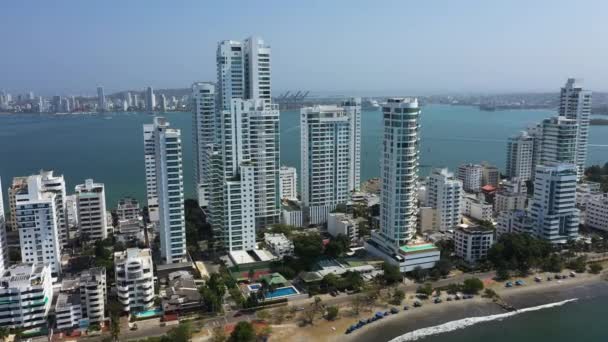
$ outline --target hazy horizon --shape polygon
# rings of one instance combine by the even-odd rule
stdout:
[[[513,1],[502,3],[483,1],[466,1],[443,3],[404,1],[322,1],[288,2],[275,0],[256,3],[242,1],[210,2],[189,0],[177,3],[156,1],[119,1],[89,2],[69,0],[60,2],[28,1],[6,3],[0,14],[0,29],[3,34],[3,51],[0,55],[0,88],[13,93],[32,91],[46,95],[62,94],[94,95],[96,85],[103,85],[108,93],[127,89],[158,88],[186,88],[196,81],[215,81],[215,52],[218,41],[226,39],[240,40],[252,35],[261,36],[272,48],[272,87],[275,95],[286,90],[309,90],[313,92],[358,95],[394,94],[415,95],[485,93],[557,92],[569,77],[583,78],[585,88],[597,91],[608,91],[608,46],[602,42],[608,34],[605,16],[608,11],[608,2],[594,1],[567,2],[563,1]]]

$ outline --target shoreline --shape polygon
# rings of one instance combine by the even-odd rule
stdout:
[[[294,342],[315,340],[316,341],[351,341],[355,342],[372,341],[389,341],[410,332],[425,328],[433,327],[446,323],[468,318],[475,318],[500,314],[504,314],[508,312],[489,298],[482,298],[480,294],[471,299],[445,302],[446,293],[442,294],[444,302],[440,304],[435,304],[430,300],[424,300],[422,308],[412,308],[412,293],[407,293],[405,302],[399,308],[400,312],[370,324],[348,335],[344,334],[345,329],[360,319],[371,317],[375,311],[390,309],[394,305],[379,305],[369,312],[363,312],[357,316],[345,314],[347,308],[340,308],[344,316],[335,321],[317,320],[313,326],[298,327],[294,324],[283,325],[274,327],[270,341],[285,341]],[[535,283],[532,276],[525,279],[526,285],[521,287],[505,288],[504,283],[488,282],[487,288],[495,290],[503,301],[519,310],[575,299],[580,300],[586,300],[601,296],[608,296],[608,281],[604,280],[604,274],[599,275],[584,274],[558,282],[554,280],[547,282]],[[407,311],[402,310],[404,304],[408,304],[411,308]]]

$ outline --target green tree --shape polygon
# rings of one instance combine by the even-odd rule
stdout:
[[[120,318],[117,314],[113,313],[110,317],[110,333],[112,337],[113,341],[118,341],[118,338],[120,334]]]
[[[310,268],[323,252],[323,243],[321,235],[317,233],[310,233],[298,235],[293,238],[294,248],[294,254],[301,260],[303,264],[306,269],[310,269]]]
[[[445,277],[445,276],[449,275],[449,274],[453,267],[453,265],[451,261],[445,258],[443,258],[436,262],[435,267],[439,272],[441,276]]]
[[[561,272],[564,266],[564,264],[562,258],[556,253],[552,253],[549,257],[545,259],[543,265],[542,264],[542,269],[547,272],[552,272],[557,273]]]
[[[569,262],[568,261],[567,267],[577,272],[581,273],[585,272],[586,268],[586,263],[587,259],[586,256],[580,256],[573,260]]]
[[[398,266],[392,265],[386,262],[384,262],[382,266],[383,274],[383,278],[386,284],[392,284],[397,283],[402,281],[403,277],[400,271]]]
[[[479,291],[483,290],[484,286],[483,282],[478,278],[468,278],[470,279],[466,279],[463,283],[463,292],[469,294],[477,294]]]
[[[597,263],[593,263],[589,265],[589,269],[590,273],[594,274],[598,274],[603,270],[603,266],[601,264]]]
[[[338,316],[339,312],[339,308],[336,306],[331,306],[327,308],[326,319],[330,321],[331,321],[335,320]]]
[[[253,325],[249,322],[245,321],[241,321],[237,323],[228,340],[230,342],[253,342],[256,340],[256,336],[255,331]]]
[[[332,239],[327,245],[325,249],[325,254],[331,257],[335,258],[343,256],[349,249],[350,244],[350,240],[346,235],[340,234]]]
[[[433,292],[433,289],[430,283],[426,283],[426,284],[419,286],[416,291],[417,293],[422,294],[427,296],[431,296]]]
[[[401,304],[405,297],[405,293],[403,290],[399,289],[395,289],[395,290],[392,295],[392,297],[390,303],[394,305],[401,305]]]
[[[192,328],[190,322],[185,322],[178,325],[178,326],[170,330],[167,334],[171,342],[189,342],[192,337]]]
[[[223,326],[221,326],[213,328],[212,333],[211,341],[214,342],[223,342],[227,341],[228,337],[227,338],[225,330]]]
[[[419,266],[416,266],[410,273],[412,277],[413,277],[415,281],[420,283],[425,281],[428,276],[429,275],[428,270],[424,269]]]

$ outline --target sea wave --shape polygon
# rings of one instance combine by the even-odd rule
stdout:
[[[479,323],[492,321],[510,317],[527,312],[535,311],[560,306],[578,300],[575,298],[558,302],[527,308],[505,313],[487,316],[466,318],[449,322],[439,325],[420,329],[412,331],[391,340],[390,342],[396,342],[415,341],[424,337],[449,332],[465,328]]]

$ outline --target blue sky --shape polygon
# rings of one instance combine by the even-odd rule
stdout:
[[[16,92],[31,90],[45,94],[94,94],[96,84],[102,84],[110,91],[142,88],[148,85],[155,87],[188,87],[193,81],[215,80],[215,52],[217,41],[224,39],[242,39],[253,34],[261,36],[273,47],[273,90],[302,89],[349,94],[411,94],[522,91],[556,91],[569,75],[584,78],[587,88],[608,92],[608,1],[473,1],[465,0],[371,1],[343,0],[309,1],[268,0],[250,1],[181,1],[125,0],[85,1],[81,0],[37,1],[3,1],[0,7],[0,88]]]

